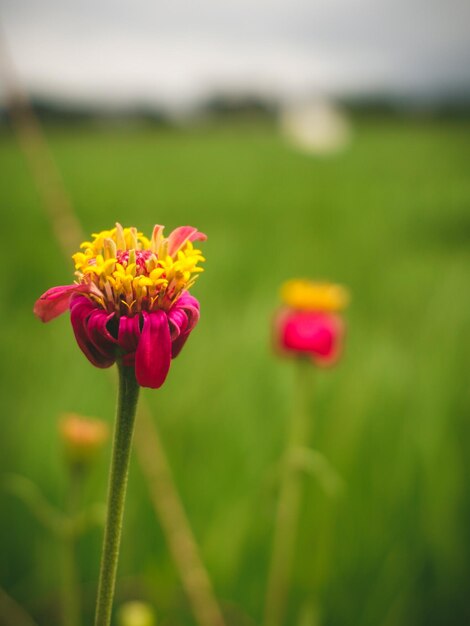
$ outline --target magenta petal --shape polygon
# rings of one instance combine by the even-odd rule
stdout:
[[[186,331],[188,332],[181,333],[172,343],[172,350],[171,355],[172,359],[177,357],[178,356],[190,335],[190,331]]]
[[[35,315],[40,318],[42,322],[48,322],[65,312],[69,307],[70,299],[73,294],[80,293],[88,293],[90,290],[90,284],[80,284],[82,285],[72,284],[74,285],[60,286],[52,288],[45,292],[36,302],[33,309]]]
[[[171,327],[178,326],[179,333],[174,332],[172,336],[172,358],[176,358],[185,344],[191,332],[199,320],[200,314],[200,309],[199,302],[187,292],[184,292],[173,306],[168,313],[168,317]]]
[[[183,309],[175,306],[168,312],[168,318],[172,332],[171,338],[172,340],[172,358],[175,358],[181,350],[190,334],[191,328],[189,328],[189,318],[187,312]]]
[[[343,327],[342,321],[337,315],[330,313],[307,311],[293,311],[283,310],[277,319],[276,324],[279,335],[280,348],[287,351],[310,354],[317,364],[328,364],[334,362],[338,355],[342,343]]]
[[[327,328],[325,329],[331,338],[330,348],[316,354],[312,354],[312,358],[317,365],[322,366],[331,366],[335,364],[339,358],[341,354],[343,346],[345,327],[343,320],[338,316],[333,314],[329,314],[326,324]]]
[[[140,315],[130,317],[122,316],[119,321],[118,339],[118,343],[123,352],[122,360],[124,365],[130,366],[134,365],[136,352],[141,334],[140,325]]]
[[[117,341],[110,333],[108,329],[109,322],[115,317],[114,313],[109,314],[100,309],[95,309],[90,315],[87,322],[87,329],[90,339],[96,348],[103,356],[103,358],[107,358],[110,366],[115,361],[116,347]]]
[[[97,367],[102,368],[108,367],[114,363],[114,349],[111,343],[105,346],[102,344],[98,346],[92,338],[92,334],[96,332],[96,328],[106,322],[108,318],[108,314],[87,298],[83,296],[77,296],[72,301],[70,306],[71,316],[71,322],[78,345],[90,362]],[[92,315],[94,320],[91,334],[88,326],[89,320]],[[103,318],[99,323],[98,321],[99,316]]]
[[[184,292],[176,302],[174,306],[170,310],[169,315],[171,320],[171,316],[174,311],[182,310],[186,313],[188,321],[188,331],[192,330],[196,325],[199,320],[200,316],[200,306],[198,300],[192,296],[188,292]]]
[[[188,241],[203,241],[207,239],[207,236],[203,233],[199,232],[196,228],[189,226],[183,226],[175,229],[168,237],[168,253],[171,257],[179,251]]]
[[[168,312],[168,319],[170,326],[171,337],[172,341],[176,339],[181,333],[185,331],[188,325],[188,317],[184,310],[175,307]]]
[[[135,368],[137,381],[141,386],[153,388],[158,388],[164,383],[170,367],[171,359],[171,344],[170,331],[166,313],[160,309],[152,313],[142,312],[144,321],[140,339],[135,358]]]

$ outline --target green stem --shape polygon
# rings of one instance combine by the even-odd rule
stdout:
[[[76,558],[76,543],[77,535],[75,531],[73,522],[78,511],[83,476],[80,468],[70,467],[70,477],[67,501],[67,511],[71,523],[69,528],[63,535],[63,617],[64,626],[79,626],[80,622],[80,610],[79,587]]]
[[[36,484],[29,479],[19,475],[13,474],[6,474],[0,484],[0,486],[7,489],[27,506],[29,510],[42,525],[53,534],[58,536],[63,534],[65,528],[68,522],[67,518],[47,501]]]
[[[134,423],[139,390],[139,386],[135,378],[134,368],[118,364],[119,374],[119,389],[112,458],[108,490],[107,512],[95,617],[95,626],[109,626],[111,618],[122,525]]]
[[[306,407],[307,389],[311,365],[302,360],[297,364],[295,394],[293,411],[290,421],[290,430],[288,443],[285,450],[278,505],[276,516],[271,564],[268,579],[265,613],[265,626],[279,626],[283,623],[287,600],[288,590],[295,545],[301,496],[301,475],[293,462],[296,450],[307,444],[309,422]]]

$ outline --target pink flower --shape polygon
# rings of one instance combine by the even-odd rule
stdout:
[[[34,312],[43,322],[47,322],[70,309],[71,322],[78,345],[92,364],[101,368],[109,367],[119,358],[124,365],[135,367],[136,380],[141,386],[157,388],[164,384],[172,360],[178,355],[199,319],[199,302],[187,292],[202,270],[197,264],[204,259],[199,250],[194,248],[192,242],[207,239],[204,234],[189,226],[177,228],[167,238],[163,238],[163,226],[155,226],[151,240],[145,237],[134,228],[123,228],[118,223],[114,229],[93,235],[93,241],[81,244],[83,251],[74,254],[77,280],[75,284],[48,289],[35,304]]]
[[[346,290],[339,286],[326,283],[315,283],[303,280],[293,280],[283,285],[281,295],[285,305],[277,313],[274,320],[274,342],[276,350],[283,355],[298,357],[309,357],[316,365],[325,366],[333,364],[339,358],[342,348],[345,327],[342,319],[336,312],[345,307],[347,303],[348,297]]]

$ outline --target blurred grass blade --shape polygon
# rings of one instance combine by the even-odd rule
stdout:
[[[13,474],[4,475],[2,482],[3,488],[11,493],[24,503],[37,520],[46,528],[56,535],[61,537],[69,528],[69,524],[67,519],[56,509],[48,502],[36,484],[28,478]]]
[[[8,595],[4,589],[0,587],[0,626],[38,626],[36,622],[33,619],[18,602]]]
[[[344,482],[338,473],[325,456],[318,451],[305,447],[298,447],[292,450],[290,461],[294,469],[301,470],[313,476],[317,479],[327,495],[332,496],[337,496],[344,490]]]
[[[193,535],[182,504],[175,489],[170,467],[167,461],[153,425],[150,414],[145,408],[140,407],[135,435],[136,449],[140,464],[149,487],[151,498],[163,529],[171,553],[198,622],[202,626],[224,626],[224,618],[215,597],[209,577],[201,559],[196,541]]]

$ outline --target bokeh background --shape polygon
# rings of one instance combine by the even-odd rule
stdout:
[[[346,488],[338,498],[327,497],[314,477],[305,476],[303,503],[286,625],[311,626],[312,607],[318,607],[322,626],[428,626],[469,624],[470,529],[469,266],[470,218],[470,8],[465,1],[373,0],[196,2],[73,2],[1,0],[2,43],[35,107],[71,201],[86,233],[108,228],[117,220],[149,232],[154,223],[194,225],[208,234],[206,271],[193,290],[203,306],[201,322],[161,390],[143,392],[158,423],[180,492],[217,594],[233,625],[261,624],[277,493],[279,461],[292,402],[293,366],[272,355],[269,326],[282,280],[297,276],[330,279],[348,285],[352,294],[344,359],[332,371],[312,371],[312,442],[341,474]],[[65,262],[6,111],[8,93],[3,81],[0,133],[1,279],[1,473],[32,478],[51,502],[60,508],[66,498],[67,482],[57,429],[59,414],[69,410],[113,422],[115,388],[107,375],[89,364],[76,347],[67,316],[43,327],[31,314],[35,299],[50,286],[70,283],[73,265]],[[142,598],[156,608],[161,625],[188,626],[194,622],[150,502],[146,483],[134,458],[132,465],[116,602]],[[43,626],[59,625],[60,554],[55,540],[8,489],[0,489],[0,585]],[[79,554],[86,624],[91,622],[102,532],[95,528],[80,541]],[[88,502],[104,501],[109,445],[88,479],[85,495]],[[0,623],[15,624],[5,610]]]

